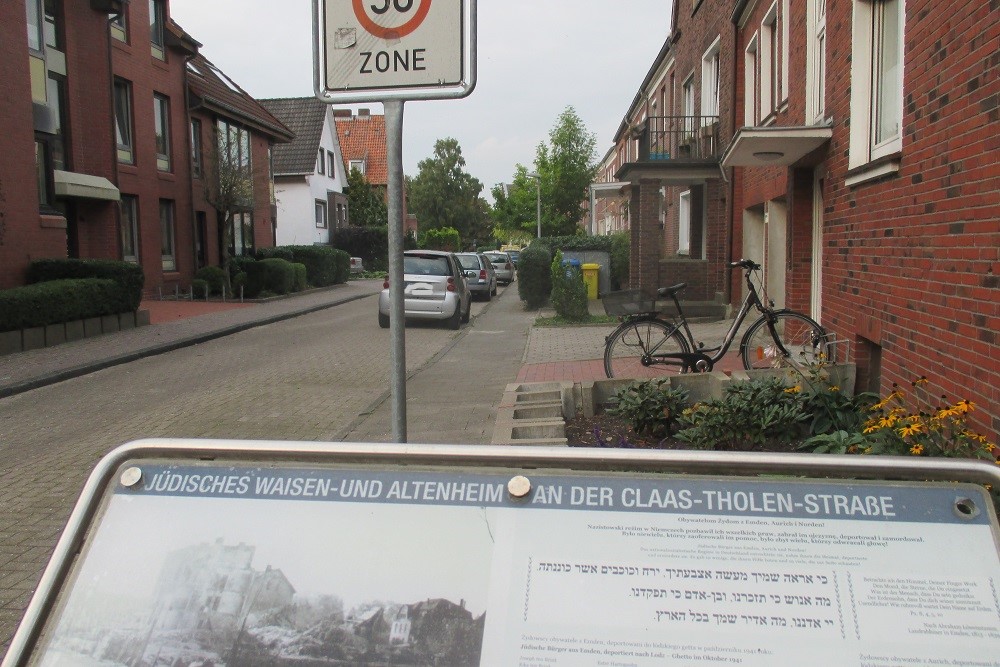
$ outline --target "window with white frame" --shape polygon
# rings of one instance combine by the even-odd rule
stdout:
[[[333,152],[327,150],[327,175],[331,178],[336,178],[335,157]]]
[[[776,2],[768,11],[761,25],[758,56],[760,76],[759,85],[760,117],[764,119],[773,114],[777,109],[781,94],[781,83],[780,50],[781,38],[777,7]]]
[[[160,200],[159,204],[162,270],[167,271],[176,271],[175,228],[175,223],[174,202],[170,200]]]
[[[327,203],[321,200],[315,200],[315,223],[317,228],[328,228]]]
[[[158,171],[171,171],[170,146],[170,126],[169,103],[167,98],[158,94],[154,94],[154,124],[157,165]]]
[[[679,222],[678,233],[678,254],[686,255],[690,255],[691,217],[691,191],[684,191],[679,195],[678,218]]]
[[[694,75],[692,74],[682,83],[682,112],[684,128],[684,143],[688,143],[693,137],[695,126],[695,103],[694,80]]]
[[[825,114],[826,40],[826,8],[827,0],[807,0],[807,60],[806,83],[806,117],[808,122],[821,122]]]
[[[900,151],[902,146],[904,0],[855,0],[851,80],[850,167],[855,167]]]
[[[357,170],[361,175],[365,175],[366,171],[365,167],[366,167],[364,160],[350,160],[349,165],[350,163],[349,169],[350,171]]]
[[[717,117],[719,113],[720,58],[720,48],[721,38],[717,37],[713,44],[704,54],[702,60],[702,98],[701,102],[702,124],[706,125],[716,121],[710,117]]]
[[[758,35],[755,34],[751,39],[745,51],[744,60],[744,125],[750,127],[758,125],[759,119],[757,101],[758,79]]]
[[[316,170],[319,175],[325,175],[325,152],[321,147],[318,151],[318,155],[317,166]]]
[[[161,60],[166,59],[165,40],[165,7],[164,0],[149,0],[150,35],[151,47],[151,52],[153,56]]]

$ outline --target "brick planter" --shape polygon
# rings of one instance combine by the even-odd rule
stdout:
[[[14,331],[0,332],[0,356],[47,347],[82,339],[137,327],[149,325],[149,312],[143,310],[96,318],[92,318]]]

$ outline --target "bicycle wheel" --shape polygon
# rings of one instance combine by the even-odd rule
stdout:
[[[782,310],[775,313],[776,320],[774,326],[778,341],[772,336],[767,324],[766,316],[762,316],[748,329],[741,342],[741,353],[745,369],[781,368],[798,365],[809,365],[823,362],[830,363],[834,361],[830,337],[820,325],[810,318],[802,314],[786,310]]]
[[[604,363],[606,373],[609,378],[620,377],[628,377],[641,378],[675,374],[686,372],[682,361],[678,359],[663,360],[657,359],[657,355],[689,352],[689,345],[680,332],[676,328],[658,320],[650,320],[625,322],[609,336],[605,346]]]

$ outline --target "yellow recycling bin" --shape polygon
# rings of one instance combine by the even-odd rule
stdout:
[[[589,263],[582,265],[583,280],[586,286],[589,299],[597,299],[599,291],[599,274],[600,264]]]

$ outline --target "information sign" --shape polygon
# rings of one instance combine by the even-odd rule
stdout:
[[[1000,573],[996,517],[988,493],[975,484],[706,477],[548,467],[519,470],[496,465],[484,464],[471,466],[392,465],[391,456],[329,462],[309,464],[147,456],[120,463],[98,500],[99,512],[54,604],[31,654],[34,664],[309,664],[416,665],[811,665],[880,667],[893,665],[997,665],[1000,652]]]
[[[459,97],[469,94],[474,86],[474,3],[470,0],[316,0],[317,43],[316,50],[317,72],[322,77],[317,83],[317,94],[332,102],[357,101],[382,101],[386,99],[433,99]]]

